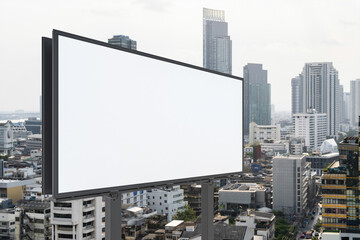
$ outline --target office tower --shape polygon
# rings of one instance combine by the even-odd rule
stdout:
[[[243,68],[244,80],[244,134],[249,134],[249,126],[250,122],[254,122],[259,125],[271,125],[271,87],[267,80],[267,70],[262,70],[262,64],[257,64],[249,63]]]
[[[358,79],[356,80],[350,81],[350,122],[353,127],[357,126],[358,122],[358,117],[360,114],[360,79]]]
[[[326,138],[327,132],[327,115],[324,113],[317,113],[316,110],[309,109],[307,113],[301,113],[293,114],[293,119],[294,131],[295,137],[299,137],[305,139],[305,146],[312,150],[317,150],[321,145]]]
[[[291,81],[292,93],[292,114],[301,113],[303,112],[303,105],[302,107],[303,101],[303,81],[301,73],[300,75],[294,78],[293,77]]]
[[[313,187],[309,186],[310,183],[315,184],[308,180],[312,178],[310,167],[310,163],[307,163],[305,156],[293,155],[288,156],[276,156],[273,160],[273,211],[281,211],[285,214],[290,214],[303,215],[310,206],[308,206],[308,198],[309,190],[314,191]],[[313,193],[309,195],[315,195]]]
[[[344,104],[345,114],[344,112],[345,117],[345,121],[346,123],[350,123],[350,92],[344,92]]]
[[[359,155],[360,149],[360,130],[358,137],[346,137],[339,145],[339,161],[334,161],[328,168],[324,169],[321,185],[322,193],[322,226],[327,230],[346,232],[355,232],[360,233],[360,225],[359,216],[360,200],[359,185],[360,179],[359,175],[360,159]]]
[[[109,39],[108,38],[108,43],[111,44],[119,46],[125,48],[127,48],[135,50],[137,49],[137,42],[131,39],[127,36],[123,35],[114,35],[113,38]]]
[[[338,72],[333,66],[332,62],[315,62],[311,63],[306,63],[304,67],[302,72],[303,80],[303,99],[302,112],[306,113],[307,109],[315,109],[319,113],[327,113],[327,135],[334,137],[336,137],[339,130],[339,118],[340,112],[339,99],[339,85]]]
[[[203,67],[208,69],[225,73],[232,74],[232,42],[228,33],[228,24],[225,20],[225,12],[221,10],[215,10],[211,9],[203,8]]]

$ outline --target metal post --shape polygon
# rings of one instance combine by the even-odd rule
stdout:
[[[106,240],[121,240],[122,233],[121,222],[121,193],[113,193],[115,194],[110,194],[106,196],[105,197],[105,234]]]
[[[203,182],[201,185],[201,223],[202,239],[210,240],[214,240],[214,229],[213,225],[214,209],[214,192],[213,183],[211,182]]]

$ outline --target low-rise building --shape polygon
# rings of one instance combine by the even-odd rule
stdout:
[[[4,209],[0,210],[0,239],[8,240],[16,238],[15,237],[15,214],[13,209]]]
[[[169,188],[153,189],[147,193],[147,207],[153,211],[156,211],[159,215],[166,214],[168,218],[168,222],[172,220],[172,216],[178,211],[182,211],[185,207],[186,203],[184,200],[184,190],[177,185]]]
[[[145,190],[138,190],[140,191],[136,191],[124,193],[122,195],[122,203],[125,204],[129,204],[136,205],[139,207],[145,207],[147,203],[147,191]]]
[[[27,137],[26,144],[27,149],[31,150],[34,149],[41,149],[42,147],[42,135],[40,134],[32,134]]]
[[[17,240],[26,239],[26,237],[31,238],[29,239],[46,240],[51,239],[52,234],[51,230],[50,219],[50,201],[35,201],[21,200],[17,202],[15,209],[15,239]]]
[[[11,198],[14,204],[15,203],[24,198],[24,194],[26,187],[26,185],[33,184],[36,182],[35,179],[20,180],[0,179],[0,197],[3,198]]]
[[[254,122],[250,122],[249,139],[249,143],[252,144],[256,142],[261,143],[265,141],[266,140],[280,141],[281,139],[280,128],[280,124],[272,125],[258,125]]]
[[[219,208],[221,212],[221,210],[228,211],[239,211],[239,213],[241,209],[253,208],[253,209],[257,208],[266,207],[266,188],[262,186],[255,183],[234,183],[225,186],[219,190]]]
[[[272,213],[268,213],[248,210],[237,216],[235,224],[237,226],[244,226],[248,227],[250,231],[252,231],[254,235],[254,239],[258,239],[255,237],[262,237],[259,239],[267,240],[271,240],[275,239],[275,215]]]

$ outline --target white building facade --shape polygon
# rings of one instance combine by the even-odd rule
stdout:
[[[51,213],[52,235],[53,233],[52,239],[56,240],[67,239],[105,239],[105,205],[101,197],[96,197],[94,198],[90,198],[59,202],[51,202]]]
[[[350,122],[353,127],[357,127],[358,125],[358,117],[360,114],[360,79],[356,79],[358,80],[350,81],[350,112],[349,110],[350,116]]]
[[[177,185],[170,188],[158,189],[153,189],[147,193],[147,207],[152,211],[157,211],[158,215],[167,214],[167,220],[170,221],[172,220],[172,216],[176,214],[177,211],[182,211],[185,207],[186,203],[184,200],[184,190]]]
[[[281,139],[280,128],[280,124],[272,125],[258,125],[254,122],[250,122],[249,137],[249,141],[251,145],[255,142],[263,143],[265,140],[269,140],[280,141]]]
[[[13,149],[13,136],[12,129],[13,125],[11,121],[8,121],[4,123],[0,123],[0,153],[3,152],[4,152],[7,154],[11,154],[11,153]]]
[[[122,203],[125,204],[131,204],[136,205],[139,207],[145,207],[147,204],[147,191],[145,190],[140,190],[138,191],[137,191],[125,193],[122,194]]]
[[[299,113],[293,115],[294,133],[295,137],[299,137],[304,139],[305,146],[313,150],[317,150],[326,139],[327,133],[327,115],[324,113],[318,113],[314,110],[309,110],[308,113]]]

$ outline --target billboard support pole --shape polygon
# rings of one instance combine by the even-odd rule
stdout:
[[[122,235],[121,220],[121,193],[117,192],[116,192],[104,196],[105,200],[105,236],[107,240],[117,240],[121,239]]]
[[[206,182],[202,182],[201,185],[201,223],[202,239],[213,240],[214,240],[214,229],[213,225],[214,209],[214,190],[213,183],[212,181],[208,181]]]

